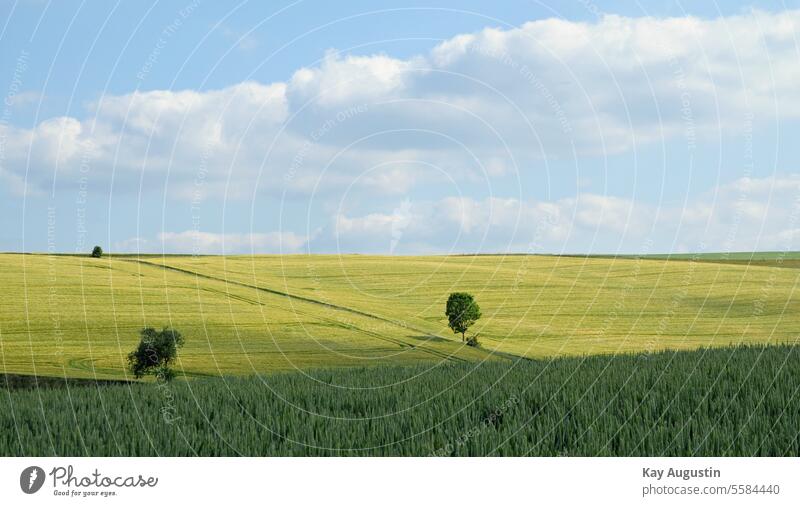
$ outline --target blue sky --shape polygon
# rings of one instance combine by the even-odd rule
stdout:
[[[88,251],[94,243],[117,252],[256,253],[286,252],[410,254],[460,252],[614,253],[799,249],[800,185],[798,138],[800,58],[798,2],[340,2],[176,2],[25,1],[0,3],[0,182],[4,228],[0,229],[0,251]]]

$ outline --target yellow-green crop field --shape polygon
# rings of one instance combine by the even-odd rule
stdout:
[[[800,270],[785,267],[659,259],[538,256],[436,256],[424,257],[330,256],[228,256],[106,257],[99,259],[78,256],[2,254],[0,260],[0,365],[2,372],[51,376],[125,378],[125,356],[137,344],[142,326],[173,326],[186,337],[176,369],[187,377],[336,367],[490,361],[557,356],[684,349],[745,343],[796,343],[800,334],[800,299],[796,294]],[[451,291],[466,291],[475,295],[484,315],[469,332],[479,336],[481,348],[466,347],[448,328],[443,306]]]

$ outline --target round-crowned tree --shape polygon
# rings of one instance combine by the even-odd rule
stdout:
[[[101,247],[99,246],[95,246],[92,251],[91,256],[94,258],[98,258],[102,257],[103,251]]]
[[[445,314],[448,318],[449,327],[456,333],[462,334],[462,341],[465,340],[465,333],[481,316],[480,308],[471,294],[462,292],[451,293],[447,301]]]
[[[141,338],[137,348],[128,355],[128,363],[130,371],[137,379],[152,373],[159,381],[170,381],[176,376],[170,366],[177,357],[177,351],[184,343],[183,336],[175,329],[165,328],[160,331],[150,327],[146,327],[140,331]]]

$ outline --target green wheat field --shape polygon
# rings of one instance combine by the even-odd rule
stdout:
[[[800,335],[799,254],[770,253],[621,258],[513,255],[403,257],[353,256],[108,256],[98,259],[85,256],[21,254],[0,254],[0,366],[6,375],[0,455],[799,455],[800,413],[798,342]],[[178,380],[165,385],[146,380],[133,382],[124,361],[145,326],[178,328],[186,339],[175,365]],[[443,305],[451,291],[472,292],[484,314],[468,334],[478,335],[480,347],[469,347],[448,329]]]

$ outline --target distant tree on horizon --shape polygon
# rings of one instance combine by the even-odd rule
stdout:
[[[101,247],[96,245],[93,249],[91,255],[94,258],[101,258],[103,253],[103,251]]]
[[[463,292],[455,292],[451,293],[447,301],[445,314],[448,318],[448,324],[454,333],[460,333],[462,336],[462,341],[465,341],[465,333],[481,316],[480,308],[471,294]],[[475,344],[478,344],[476,339]]]

